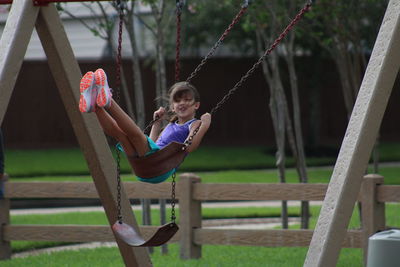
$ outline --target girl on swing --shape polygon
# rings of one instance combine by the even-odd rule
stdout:
[[[150,136],[145,135],[132,119],[128,116],[112,98],[111,90],[108,85],[106,74],[103,69],[98,69],[94,72],[88,71],[82,78],[80,84],[80,95],[79,108],[82,113],[96,112],[95,113],[105,133],[117,140],[125,153],[127,157],[144,156],[152,154],[166,146],[172,142],[184,143],[187,138],[192,135],[195,130],[200,127],[186,151],[189,152],[196,150],[209,127],[211,122],[211,115],[208,113],[203,114],[199,120],[195,119],[196,112],[200,105],[200,99],[199,94],[194,86],[186,82],[179,82],[173,85],[169,91],[169,98],[170,110],[175,114],[163,131],[162,128],[162,121],[167,119],[166,110],[162,107],[153,113],[153,118],[157,119],[152,126]],[[153,183],[159,183],[164,181],[174,172],[174,168],[162,175],[148,179],[137,178],[141,181]]]

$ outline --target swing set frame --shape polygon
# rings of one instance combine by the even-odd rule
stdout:
[[[374,142],[400,65],[400,6],[397,0],[391,0],[389,4],[366,71],[357,100],[338,158],[316,228],[313,236],[304,266],[334,266],[337,260],[341,245],[352,210],[350,203],[355,202]],[[76,89],[82,75],[59,16],[54,4],[35,6],[33,0],[14,0],[0,43],[0,122],[3,121],[33,29],[36,28],[62,100],[93,178],[99,196],[102,201],[108,219],[111,225],[117,216],[116,195],[116,167],[104,135],[98,122],[93,114],[82,115],[77,108],[79,100],[79,93]],[[144,247],[132,247],[116,238],[117,243],[126,266],[151,266],[150,256]],[[123,188],[121,188],[121,211],[125,220],[137,231],[138,226]]]

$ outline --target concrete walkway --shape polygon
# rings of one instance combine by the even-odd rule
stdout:
[[[75,207],[53,208],[46,208],[24,209],[13,209],[10,211],[11,215],[34,214],[52,214],[59,213],[80,212],[84,212],[99,211],[104,212],[104,208],[101,206],[94,206],[92,207]],[[279,201],[231,201],[229,202],[208,202],[202,203],[202,208],[213,208],[236,207],[279,207],[282,203]],[[300,206],[300,201],[288,201],[288,206]],[[310,201],[310,205],[322,205],[322,201]],[[132,208],[134,210],[141,210],[141,205],[133,205]],[[152,204],[151,208],[155,209],[159,209],[159,204]],[[169,207],[168,203],[166,207]]]

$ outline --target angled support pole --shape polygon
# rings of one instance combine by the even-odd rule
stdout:
[[[38,14],[39,8],[34,7],[31,0],[23,0],[12,6],[2,35],[0,41],[0,125],[2,124],[8,105],[13,90],[31,37]]]
[[[31,35],[36,22],[36,28],[49,62],[50,68],[76,135],[87,162],[100,198],[104,207],[107,217],[111,225],[117,220],[116,187],[116,167],[103,132],[95,116],[91,114],[82,115],[78,110],[79,92],[79,84],[81,76],[81,72],[54,4],[42,7],[34,6],[32,0],[14,0],[5,29],[0,41],[0,123],[3,119],[22,64]],[[152,266],[149,255],[145,248],[133,248],[117,239],[117,243],[126,266]],[[129,202],[122,188],[121,195],[122,212],[125,221],[137,229],[138,227]]]
[[[10,242],[5,240],[4,239],[4,226],[8,225],[10,222],[10,199],[4,197],[4,186],[8,179],[8,175],[3,175],[2,177],[0,174],[0,260],[10,259],[12,254]]]
[[[49,62],[50,69],[55,80],[67,112],[87,162],[100,198],[103,205],[110,224],[111,226],[117,219],[117,200],[116,167],[103,132],[94,114],[81,114],[78,109],[79,97],[79,85],[81,74],[79,66],[76,60],[56,9],[52,3],[47,6],[41,7],[37,22],[36,28]],[[134,248],[130,247],[125,243],[117,239],[117,242],[122,255],[127,266],[151,266],[150,256],[144,248]],[[123,190],[122,191],[122,212],[126,222],[138,228],[129,202]]]
[[[389,3],[360,89],[339,154],[312,239],[304,265],[308,267],[314,266],[325,267],[336,266],[342,242],[357,198],[372,149],[376,139],[387,103],[400,66],[400,0],[391,0]]]

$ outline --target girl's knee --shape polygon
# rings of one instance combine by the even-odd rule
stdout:
[[[137,154],[136,150],[134,146],[129,140],[126,135],[122,135],[118,138],[116,138],[117,140],[121,145],[124,150],[125,154],[129,156],[132,156]]]
[[[134,137],[129,135],[128,136],[129,141],[134,147],[139,156],[144,156],[150,149],[148,143],[147,136],[142,133],[143,134]]]

